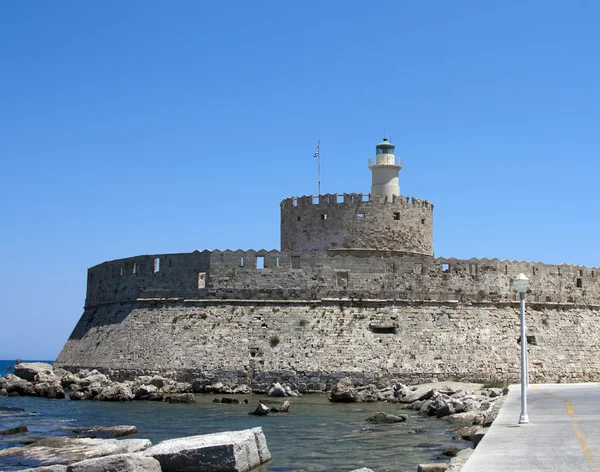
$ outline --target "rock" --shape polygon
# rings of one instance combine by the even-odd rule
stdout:
[[[65,392],[57,378],[56,381],[52,383],[48,382],[44,382],[36,384],[35,389],[37,395],[45,398],[56,399],[61,399],[65,398]]]
[[[34,384],[30,382],[12,374],[8,374],[2,379],[2,387],[6,390],[8,395],[15,396],[15,395],[22,396],[37,396]]]
[[[142,400],[146,399],[152,395],[157,393],[158,389],[155,385],[149,384],[145,384],[132,388],[132,392],[134,395],[135,399]]]
[[[24,425],[21,425],[14,428],[4,430],[0,430],[0,436],[4,436],[22,434],[28,432],[28,428]]]
[[[94,397],[95,400],[104,401],[130,401],[134,399],[134,396],[130,388],[123,384],[119,383],[115,383],[102,389],[98,395]]]
[[[440,458],[451,457],[455,457],[461,449],[454,447],[450,447],[446,449],[441,453]]]
[[[436,389],[433,389],[429,386],[417,386],[416,389],[400,399],[400,402],[405,403],[411,403],[416,400],[426,400],[432,397]]]
[[[493,422],[496,418],[500,410],[506,399],[506,396],[502,396],[495,401],[492,405],[483,423],[483,426],[489,427]]]
[[[7,396],[8,394],[8,393],[5,388],[0,388],[0,396]]]
[[[469,426],[475,424],[483,424],[484,415],[480,412],[476,411],[469,411],[467,412],[457,413],[443,417],[442,420],[447,421],[457,426]]]
[[[67,472],[67,466],[61,465],[54,465],[50,466],[45,466],[28,469],[23,470],[20,472]]]
[[[446,472],[448,467],[448,464],[444,463],[437,463],[433,464],[422,464],[418,465],[417,472]]]
[[[84,393],[83,392],[75,391],[77,392],[73,392],[69,393],[69,399],[74,401],[83,400],[86,398]]]
[[[178,394],[173,394],[166,397],[165,398],[165,402],[172,403],[195,403],[195,397],[193,393],[180,393]]]
[[[457,435],[459,439],[463,439],[469,441],[473,441],[476,435],[483,433],[483,428],[480,426],[466,426],[457,430]]]
[[[252,389],[247,385],[243,384],[236,387],[233,392],[234,394],[238,394],[247,395],[252,393]]]
[[[138,452],[146,449],[152,445],[148,439],[106,439],[63,437],[47,437],[27,446],[0,450],[0,457],[22,456],[28,459],[38,461],[41,465],[64,464],[70,464],[84,460],[109,455]]]
[[[285,385],[284,388],[286,397],[287,396],[295,397],[300,396],[300,393],[298,391],[294,390],[293,391],[289,385]]]
[[[240,431],[219,433],[175,439],[164,441],[142,452],[142,456],[153,457],[159,461],[163,472],[173,472],[177,471],[196,472],[209,471],[216,472],[220,471],[245,472],[266,462],[271,458],[262,429],[261,427]]]
[[[393,387],[388,387],[378,391],[378,401],[390,401],[396,399],[395,391],[394,391]]]
[[[489,391],[489,397],[492,398],[502,396],[502,393],[503,389],[499,388],[490,388]]]
[[[0,406],[0,413],[11,413],[22,412],[26,411],[22,408],[20,408],[10,407]]]
[[[67,472],[104,472],[108,471],[113,472],[161,472],[161,467],[159,462],[152,457],[148,457],[137,454],[118,454],[109,456],[82,461],[69,466],[68,465]]]
[[[378,399],[378,394],[379,392],[376,386],[370,383],[369,385],[357,388],[356,393],[356,397],[355,402],[376,402]]]
[[[329,396],[329,400],[333,402],[352,402],[356,401],[356,390],[351,379],[347,378],[344,378],[335,385],[331,391]]]
[[[263,416],[268,414],[270,410],[270,408],[265,405],[261,402],[259,402],[257,408],[253,411],[248,414],[252,415]]]
[[[366,419],[367,422],[379,424],[396,423],[403,422],[407,420],[407,415],[395,415],[384,412],[377,412]]]
[[[271,397],[282,397],[286,396],[286,393],[284,388],[279,382],[272,384],[267,390],[267,395]]]
[[[27,381],[34,381],[36,375],[41,374],[53,374],[53,368],[51,364],[38,362],[32,363],[21,363],[15,366],[13,371],[13,375]]]
[[[474,451],[473,449],[469,448],[462,450],[458,452],[457,456],[451,459],[449,467],[446,470],[446,472],[460,472]]]
[[[360,469],[356,469],[350,472],[375,472],[371,469],[367,468],[362,468]]]
[[[240,402],[238,399],[234,398],[233,398],[224,397],[219,400],[220,403],[233,404],[239,404]],[[214,399],[217,400],[219,399]]]
[[[77,437],[99,438],[113,438],[136,434],[137,430],[136,426],[130,425],[117,425],[119,426],[105,427],[100,427],[100,426],[88,428],[69,428]]]
[[[270,408],[270,412],[275,413],[285,413],[289,412],[290,402],[286,400],[281,406],[275,406]]]

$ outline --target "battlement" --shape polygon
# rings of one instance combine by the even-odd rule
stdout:
[[[400,207],[410,206],[429,209],[433,211],[433,204],[428,201],[414,197],[400,196],[393,196],[391,200],[386,196],[380,195],[357,193],[344,193],[342,194],[327,194],[315,196],[313,195],[287,198],[281,201],[280,206],[282,210],[290,210],[296,208],[301,208],[308,205],[313,206],[350,205],[363,204],[382,204],[392,206],[402,206]]]

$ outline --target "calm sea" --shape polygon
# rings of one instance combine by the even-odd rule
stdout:
[[[0,430],[24,424],[31,430],[27,438],[63,434],[70,427],[130,424],[137,426],[139,438],[148,438],[155,444],[164,439],[262,426],[273,458],[257,471],[347,471],[366,466],[376,471],[398,471],[415,472],[419,463],[436,462],[440,452],[449,447],[468,447],[469,443],[451,440],[452,433],[447,423],[434,418],[425,418],[410,410],[403,411],[400,405],[384,403],[366,404],[348,404],[330,403],[325,395],[306,395],[291,399],[290,413],[284,414],[271,414],[265,417],[248,416],[248,412],[253,409],[262,396],[252,395],[238,397],[249,399],[249,405],[216,404],[212,402],[216,395],[196,395],[197,403],[178,405],[150,402],[111,403],[107,402],[56,400],[28,397],[0,397],[0,405],[24,408],[26,412],[17,414],[0,414]],[[409,419],[404,423],[389,425],[371,425],[364,420],[375,411],[409,414]],[[0,470],[20,470],[37,464],[0,458]],[[0,449],[17,446],[24,437],[20,436],[0,436]]]

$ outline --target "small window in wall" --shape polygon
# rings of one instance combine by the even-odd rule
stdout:
[[[365,218],[365,214],[363,213],[357,213],[356,216],[357,218],[361,218],[361,219]]]
[[[292,256],[291,259],[291,265],[292,269],[299,269],[300,267],[300,256]]]
[[[319,198],[318,196],[314,196],[312,201],[314,205],[315,204],[318,204],[319,202]]]
[[[477,264],[469,264],[469,274],[472,275],[476,275],[478,272],[478,268]]]
[[[368,202],[370,200],[370,196],[369,194],[365,195],[363,195],[365,194],[361,195],[363,203],[364,202]]]
[[[582,277],[583,275],[583,270],[579,270],[579,276]]]
[[[594,277],[595,275],[594,271],[592,269],[591,273],[591,277]]]
[[[134,262],[133,263],[132,273],[135,274],[137,273],[137,264],[138,263]]]
[[[337,203],[343,203],[344,201],[344,196],[342,195],[337,195]]]
[[[337,287],[346,288],[348,287],[349,273],[346,271],[339,271],[341,272],[336,272],[336,283]]]
[[[121,265],[120,268],[120,276],[123,276],[123,265]]]
[[[298,203],[298,202],[297,198],[294,198],[293,201],[293,206],[296,207],[297,207]]]
[[[421,220],[421,224],[425,224],[425,220],[423,217]]]
[[[560,276],[561,275],[561,271],[559,266],[558,271],[558,275]]]
[[[421,263],[415,263],[414,266],[414,270],[415,274],[422,274],[423,272],[423,264]]]
[[[169,265],[168,265],[170,269],[172,266],[172,260],[173,259],[169,258]]]
[[[200,289],[204,289],[206,286],[206,273],[204,272],[199,272],[198,275],[198,288]]]
[[[581,278],[577,278],[576,283],[577,288],[582,288],[582,280]]]
[[[275,264],[277,268],[278,266],[279,268],[279,256],[276,256]]]
[[[153,271],[154,273],[158,273],[160,269],[160,258],[154,258],[153,261]]]
[[[297,216],[297,221],[300,221],[301,219],[301,217],[299,216]]]
[[[535,275],[536,275],[536,269],[534,266],[532,269],[532,274]]]
[[[259,269],[264,269],[265,267],[265,257],[263,256],[256,256],[256,268]]]
[[[394,212],[394,220],[398,220],[396,221],[400,220],[400,212]]]
[[[397,334],[397,328],[395,327],[375,326],[370,326],[370,329],[373,333],[378,334]]]
[[[505,265],[505,274],[508,274],[508,267],[509,266]]]
[[[446,263],[442,263],[441,265],[443,273],[450,273],[450,264]]]
[[[322,220],[326,220],[327,218],[327,214],[322,214],[320,215],[321,219]]]
[[[240,261],[240,267],[244,267],[244,256],[241,256]]]

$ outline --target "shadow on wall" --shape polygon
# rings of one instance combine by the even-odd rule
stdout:
[[[91,328],[106,325],[120,324],[129,316],[134,307],[139,306],[139,304],[128,303],[109,306],[103,306],[86,309],[70,336],[68,340],[80,340],[85,337]]]

